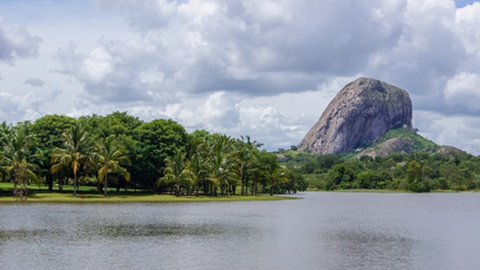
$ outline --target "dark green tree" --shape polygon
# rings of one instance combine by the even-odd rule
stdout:
[[[184,151],[188,143],[188,136],[183,126],[172,120],[158,119],[143,124],[135,129],[134,134],[134,138],[137,142],[137,148],[135,157],[131,161],[136,165],[131,168],[131,173],[133,178],[139,181],[141,185],[148,189],[153,190],[157,187],[156,183],[157,179],[163,176],[163,172],[165,167],[165,159],[170,156],[174,156],[179,151]]]
[[[52,163],[51,165],[52,152],[54,148],[62,146],[63,142],[62,134],[68,130],[76,123],[75,119],[67,116],[59,115],[47,115],[36,120],[33,124],[31,129],[35,136],[34,138],[39,152],[44,157],[40,166],[42,174],[45,178],[50,192],[53,190],[53,186],[54,180],[53,175],[50,170]]]

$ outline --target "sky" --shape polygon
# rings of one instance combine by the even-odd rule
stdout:
[[[420,134],[441,145],[452,145],[476,155],[480,155],[480,2],[443,0],[321,0],[228,0],[222,1],[187,0],[1,0],[0,5],[0,121],[11,123],[27,120],[33,121],[47,114],[64,114],[75,117],[94,114],[105,115],[115,111],[125,111],[146,121],[161,118],[174,119],[190,132],[199,128],[236,137],[247,134],[270,151],[297,145],[319,118],[324,109],[342,87],[359,77],[375,78],[408,90],[414,106],[413,124]]]

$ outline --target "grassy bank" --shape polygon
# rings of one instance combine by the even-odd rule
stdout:
[[[181,196],[177,197],[173,195],[157,194],[113,194],[106,197],[99,194],[78,194],[75,198],[72,194],[64,193],[34,193],[29,196],[25,202],[28,203],[156,203],[179,202],[213,202],[236,201],[265,201],[278,200],[293,199],[293,197],[281,196],[270,196],[266,195],[252,196],[242,196],[238,195],[230,196],[220,196],[216,197],[208,196],[201,196],[197,197],[193,196]],[[0,196],[0,203],[8,203],[21,202],[11,195],[3,195]]]
[[[87,186],[80,186],[76,198],[72,194],[73,190],[71,186],[65,186],[62,192],[57,191],[49,192],[46,186],[33,185],[29,187],[29,194],[26,203],[156,203],[179,202],[208,202],[241,201],[265,201],[293,199],[293,196],[275,196],[263,195],[253,196],[249,195],[245,196],[238,195],[228,196],[220,196],[215,197],[211,196],[181,196],[177,197],[173,195],[163,194],[154,194],[146,192],[142,190],[123,192],[116,192],[115,188],[109,189],[109,196],[104,198],[103,194],[98,194],[95,187]],[[0,183],[0,203],[12,203],[21,201],[12,195],[13,183]]]

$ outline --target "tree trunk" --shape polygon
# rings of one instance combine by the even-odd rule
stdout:
[[[180,193],[180,187],[178,183],[175,187],[175,196],[178,197],[179,197]]]
[[[77,177],[75,172],[74,175],[74,187],[73,196],[76,196],[77,194]]]
[[[101,184],[101,182],[97,181],[97,190],[98,194],[102,194],[103,192]]]
[[[51,176],[47,176],[48,189],[50,193],[51,192],[53,191],[53,177]]]
[[[61,179],[58,179],[58,188],[61,193],[63,190],[64,179],[63,178],[59,178]]]
[[[107,193],[108,181],[108,173],[105,174],[104,185],[104,197],[107,197]]]

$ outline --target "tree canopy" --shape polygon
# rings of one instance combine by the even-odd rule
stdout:
[[[238,186],[241,194],[276,193],[294,192],[306,189],[302,176],[280,167],[275,154],[260,150],[262,145],[246,135],[239,138],[233,138],[224,134],[211,133],[205,130],[198,130],[188,133],[182,125],[170,119],[156,119],[146,123],[124,112],[115,112],[105,116],[93,115],[76,118],[60,115],[47,115],[32,122],[22,122],[15,125],[8,125],[4,122],[0,127],[1,175],[4,182],[12,181],[15,185],[36,183],[48,185],[50,191],[55,191],[54,186],[61,192],[65,184],[73,184],[73,195],[77,195],[79,185],[92,187],[107,196],[108,186],[116,186],[118,192],[121,187],[139,189],[148,192],[174,192],[178,197],[182,194],[227,195],[236,194]],[[17,140],[24,142],[17,147],[12,145],[21,143]]]

